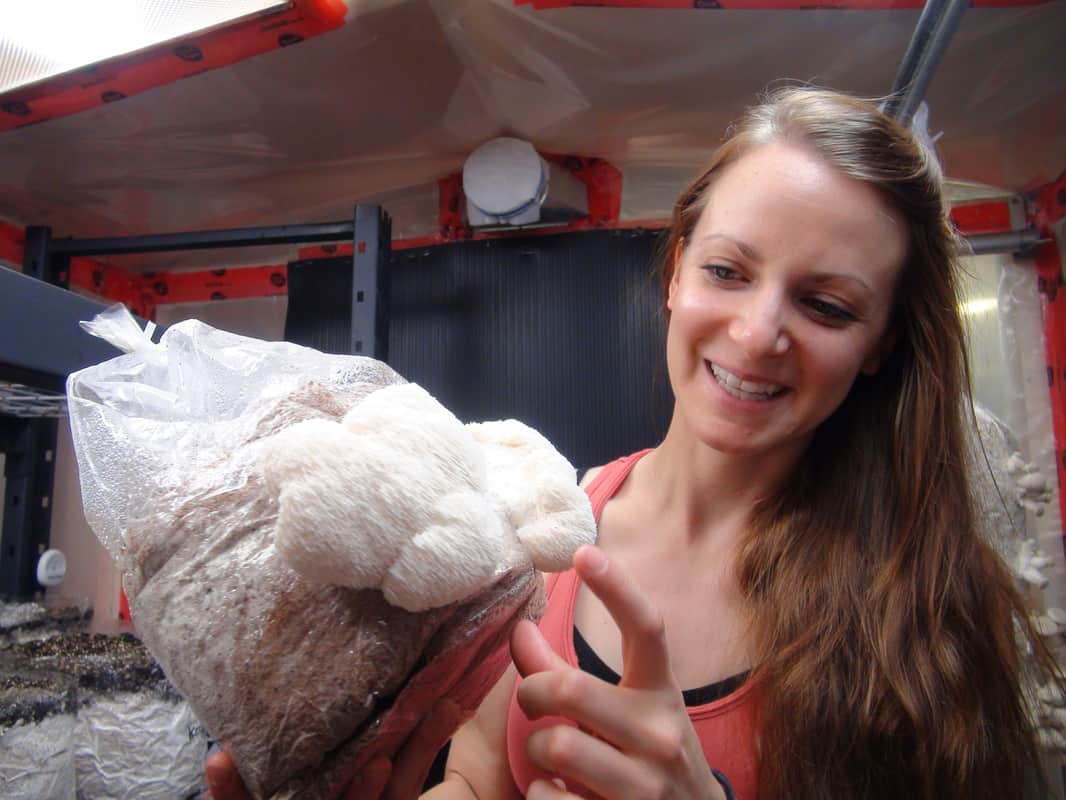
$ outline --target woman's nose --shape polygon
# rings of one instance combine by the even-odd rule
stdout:
[[[728,329],[730,337],[751,358],[783,355],[790,348],[790,339],[784,324],[783,305],[774,297],[752,297],[749,302],[740,305]]]

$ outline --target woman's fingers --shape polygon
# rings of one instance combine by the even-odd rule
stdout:
[[[576,551],[573,563],[580,577],[602,602],[615,621],[621,633],[623,646],[623,672],[621,685],[648,689],[675,688],[676,684],[671,668],[666,645],[665,628],[662,616],[640,588],[624,574],[620,568],[608,559],[602,550],[592,545],[584,545]]]
[[[252,800],[251,795],[245,787],[230,753],[226,750],[221,750],[210,755],[205,764],[205,774],[210,792],[213,800]]]
[[[435,757],[462,721],[462,709],[453,701],[445,699],[438,702],[416,727],[393,761],[390,779],[380,800],[411,800],[419,795]],[[374,797],[366,792],[359,797]]]
[[[536,673],[569,666],[553,649],[535,624],[527,620],[522,620],[513,628],[511,636],[511,650],[512,658],[519,673],[523,678]]]
[[[349,783],[348,788],[343,796],[345,800],[378,800],[381,796],[387,785],[392,772],[392,764],[388,759],[381,757],[372,760],[360,770],[356,777]]]
[[[533,732],[527,740],[526,751],[533,765],[550,774],[560,776],[564,782],[577,781],[600,796],[607,798],[662,796],[654,784],[657,773],[642,767],[640,762],[630,758],[609,744],[571,726],[559,725]]]
[[[554,781],[550,781],[542,779],[538,779],[530,783],[526,795],[526,800],[581,800],[578,796],[572,794],[566,791],[564,782],[560,780]]]
[[[568,668],[535,674],[522,681],[517,692],[517,700],[526,718],[561,717],[571,720],[584,730],[628,753],[642,753],[658,759],[669,760],[676,757],[682,746],[682,734],[667,715],[663,714],[636,690],[615,687],[579,670]]]

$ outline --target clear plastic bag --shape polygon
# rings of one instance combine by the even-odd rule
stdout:
[[[543,602],[539,579],[525,550],[508,546],[487,589],[462,601],[416,614],[387,604],[380,591],[314,583],[293,571],[273,546],[279,506],[263,480],[263,445],[276,433],[305,420],[337,420],[370,393],[405,381],[386,365],[369,358],[329,355],[287,343],[265,342],[219,331],[192,319],[168,328],[157,344],[123,308],[113,308],[86,326],[127,353],[74,374],[67,380],[70,416],[87,520],[120,567],[138,634],[212,735],[230,749],[253,796],[332,797],[338,775],[349,774],[375,755],[391,755],[434,701],[446,695],[471,712],[508,664],[505,643],[509,629],[519,618],[539,616]]]
[[[194,464],[211,464],[234,437],[248,436],[264,413],[304,386],[322,386],[340,398],[355,398],[403,379],[381,362],[362,357],[330,355],[286,342],[266,342],[218,330],[192,319],[169,328],[158,343],[151,342],[155,324],[149,322],[143,331],[125,306],[116,305],[81,326],[125,351],[126,355],[72,374],[66,383],[86,519],[108,551],[117,559],[126,533],[130,501],[138,496],[148,474],[162,479],[174,469],[187,473]]]

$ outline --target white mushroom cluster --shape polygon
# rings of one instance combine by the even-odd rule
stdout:
[[[1043,515],[1045,507],[1051,500],[1051,489],[1046,478],[1037,468],[1034,464],[1025,461],[1019,453],[1015,452],[1007,459],[1005,467],[1008,474],[1014,479],[1016,487],[1015,498],[1019,505],[1028,511],[1039,517]]]
[[[416,383],[380,388],[355,405],[341,421],[307,420],[283,430],[265,443],[262,466],[267,485],[280,502],[275,542],[279,555],[298,573],[312,581],[361,589],[380,589],[389,603],[416,612],[469,598],[492,583],[511,536],[517,538],[538,571],[566,570],[575,549],[595,540],[595,523],[587,496],[576,484],[574,468],[541,434],[514,420],[465,425]]]

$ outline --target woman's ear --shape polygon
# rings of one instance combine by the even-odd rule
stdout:
[[[685,239],[681,236],[675,246],[672,256],[672,267],[670,280],[667,293],[666,306],[668,310],[673,310],[673,300],[679,283],[680,265],[682,256],[684,251]]]

